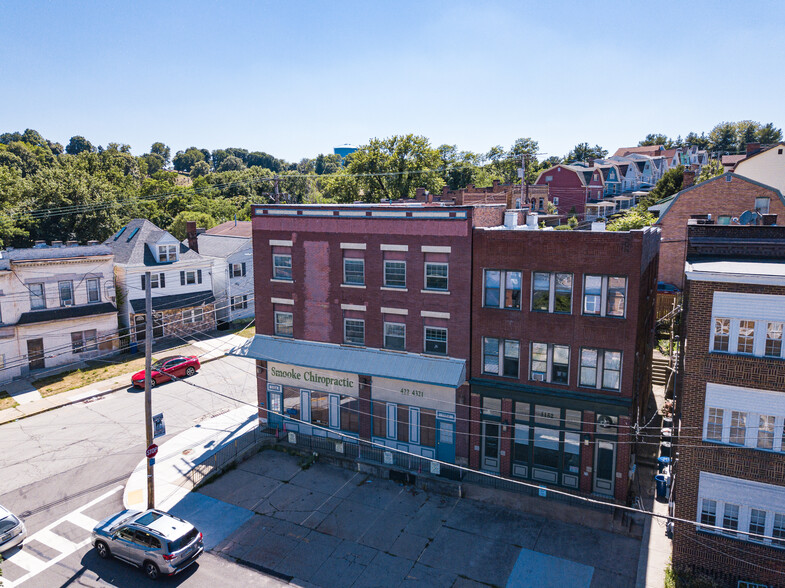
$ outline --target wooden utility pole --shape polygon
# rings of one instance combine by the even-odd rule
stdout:
[[[147,271],[145,275],[145,385],[145,423],[146,445],[149,448],[153,443],[152,413],[151,398],[151,387],[152,343],[153,338],[151,280],[151,272]],[[154,468],[152,460],[146,456],[147,462],[147,508],[151,509],[155,507],[154,487]]]

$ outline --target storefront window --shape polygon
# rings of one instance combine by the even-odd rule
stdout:
[[[301,415],[300,411],[301,407],[300,392],[296,388],[284,387],[284,400],[283,411],[284,415],[296,419],[300,419]]]
[[[340,427],[343,431],[355,433],[359,433],[359,399],[347,396],[340,396]]]
[[[377,437],[386,437],[387,435],[386,415],[387,411],[387,402],[373,401],[372,406],[373,435]]]
[[[406,444],[409,440],[409,407],[404,405],[398,405],[397,410],[397,440]]]
[[[528,463],[529,459],[529,434],[530,426],[516,423],[515,428],[514,451],[513,458],[515,461]]]
[[[501,399],[489,397],[482,397],[482,414],[484,417],[501,418]]]
[[[516,421],[528,421],[530,416],[530,407],[529,403],[515,402],[515,417]]]
[[[563,471],[570,473],[578,473],[580,466],[580,438],[579,434],[566,432],[564,435]]]
[[[559,466],[559,434],[558,430],[548,429],[540,427],[535,427],[534,432],[534,447],[533,460],[535,465],[557,469]]]
[[[581,411],[571,410],[567,409],[565,412],[565,429],[580,430],[582,429],[582,415]]]
[[[325,427],[329,427],[329,395],[323,392],[311,391],[311,424],[318,425]]]
[[[436,431],[435,432],[436,423],[434,410],[422,408],[420,411],[420,444],[424,446],[435,447]]]

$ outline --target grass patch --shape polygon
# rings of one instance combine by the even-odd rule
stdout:
[[[83,387],[101,381],[124,375],[129,375],[143,369],[145,362],[144,357],[137,354],[133,359],[119,363],[84,368],[49,376],[33,381],[32,384],[44,398]],[[127,385],[131,385],[129,377]]]
[[[235,334],[246,338],[252,338],[256,333],[255,329],[255,325],[251,326],[235,333]]]
[[[4,391],[0,391],[0,410],[6,409],[8,408],[12,408],[18,405],[14,398],[7,393],[8,392]]]

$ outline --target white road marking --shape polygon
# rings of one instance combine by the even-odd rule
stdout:
[[[50,567],[92,542],[90,536],[77,544],[60,536],[51,530],[66,521],[73,523],[83,528],[87,531],[91,531],[97,521],[83,514],[84,511],[122,490],[124,486],[118,486],[48,525],[39,531],[28,537],[25,542],[36,540],[56,549],[62,553],[45,562],[22,549],[4,559],[26,569],[28,573],[14,581],[4,578],[0,578],[0,585],[4,588],[15,588]]]

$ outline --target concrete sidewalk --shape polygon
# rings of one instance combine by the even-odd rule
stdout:
[[[130,377],[133,371],[79,388],[51,396],[42,398],[30,380],[22,379],[10,382],[1,387],[19,402],[18,406],[0,410],[0,425],[61,407],[73,404],[122,390],[127,390],[130,386]],[[201,340],[194,339],[184,344],[175,346],[163,344],[154,350],[154,354],[160,356],[165,354],[196,355],[202,364],[224,356],[226,351],[247,341],[247,339],[233,334],[228,334]]]

